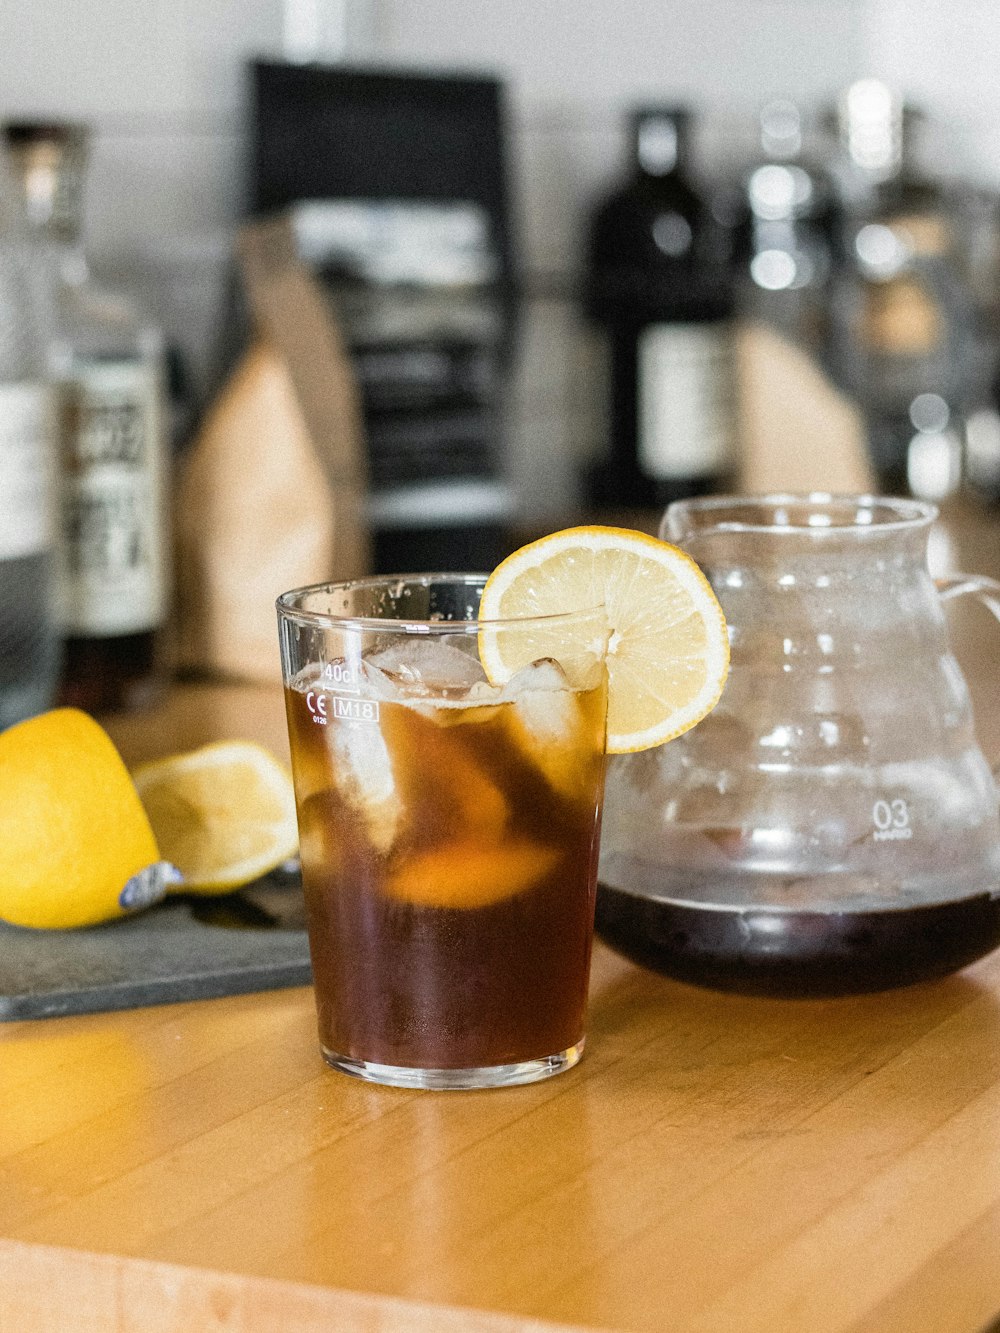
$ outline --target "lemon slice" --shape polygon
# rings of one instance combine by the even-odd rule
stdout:
[[[560,850],[521,839],[509,838],[501,844],[479,845],[472,841],[445,844],[429,851],[419,852],[406,859],[388,879],[388,892],[394,897],[417,905],[465,909],[489,906],[525,892],[551,871],[560,858]]]
[[[264,748],[251,742],[230,741],[210,744],[195,750],[146,763],[135,770],[132,777],[154,832],[161,856],[178,867],[184,878],[181,891],[210,894],[229,892],[268,873],[297,852],[298,840],[293,786],[289,772]]]
[[[678,548],[640,532],[605,526],[585,526],[560,531],[526,545],[507,557],[489,577],[481,598],[480,617],[483,621],[554,614],[604,605],[610,632],[607,660],[609,686],[607,752],[626,753],[655,747],[689,730],[711,710],[719,698],[728,673],[729,651],[725,617],[706,577],[692,559]],[[491,682],[502,685],[544,647],[539,637],[488,623],[480,634],[480,656]],[[565,640],[561,646],[550,645],[550,656],[585,655],[588,645],[564,642],[588,631],[583,621],[551,629]]]

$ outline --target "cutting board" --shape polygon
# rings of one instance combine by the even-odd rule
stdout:
[[[301,886],[299,877],[280,873],[222,898],[172,898],[144,912],[95,927],[66,931],[30,930],[0,924],[0,1022],[130,1008],[306,984],[312,982]]]

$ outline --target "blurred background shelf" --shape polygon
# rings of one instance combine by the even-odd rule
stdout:
[[[927,113],[926,159],[938,175],[995,190],[1000,180],[996,135],[1000,111],[988,54],[1000,40],[995,6],[970,0],[957,13],[942,4],[902,5],[890,0],[852,0],[834,7],[811,0],[760,0],[736,8],[721,0],[664,7],[637,0],[609,10],[597,0],[536,6],[517,0],[501,7],[433,0],[415,9],[399,0],[371,0],[353,5],[345,28],[342,4],[296,6],[292,0],[265,0],[239,12],[224,0],[156,6],[152,22],[122,0],[97,6],[10,0],[0,18],[0,111],[7,116],[80,116],[94,126],[92,177],[88,190],[89,241],[96,266],[136,282],[186,356],[192,394],[202,402],[215,384],[234,226],[250,206],[249,62],[293,50],[373,67],[501,77],[507,90],[511,223],[525,299],[511,402],[510,465],[520,511],[542,521],[566,508],[577,492],[580,461],[595,447],[594,403],[581,391],[575,303],[587,211],[623,170],[627,149],[626,111],[650,97],[688,101],[696,114],[696,160],[709,178],[750,158],[757,149],[756,112],[774,97],[791,98],[811,115],[857,77],[872,73],[899,87]]]

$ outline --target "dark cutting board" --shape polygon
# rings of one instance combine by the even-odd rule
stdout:
[[[0,923],[0,1022],[120,1009],[307,984],[311,977],[301,886],[298,877],[279,873],[233,894],[215,898],[173,897],[144,912],[96,927],[61,931],[25,930]]]

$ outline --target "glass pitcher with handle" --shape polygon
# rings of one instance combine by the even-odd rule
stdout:
[[[660,535],[687,551],[707,573],[726,614],[731,643],[731,673],[716,709],[689,733],[657,749],[613,759],[608,770],[596,921],[603,939],[635,960],[679,979],[722,989],[776,995],[826,995],[877,990],[948,974],[1000,944],[1000,819],[996,781],[975,739],[969,691],[948,641],[943,602],[967,594],[980,597],[1000,619],[1000,582],[966,574],[934,582],[927,569],[926,547],[936,508],[914,500],[873,497],[712,497],[674,503],[664,516]]]

